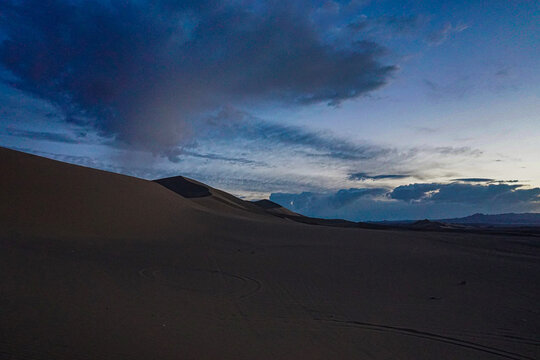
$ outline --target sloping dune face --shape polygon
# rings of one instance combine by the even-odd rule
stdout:
[[[155,183],[135,178],[68,164],[14,151],[0,147],[0,164],[2,171],[0,178],[2,201],[0,205],[0,216],[2,220],[1,233],[8,234],[32,235],[43,237],[112,237],[133,238],[156,237],[168,235],[197,225],[195,219],[200,216],[192,203]]]
[[[0,148],[0,320],[0,359],[241,359],[540,359],[540,288],[540,259],[538,238],[410,231],[329,227],[303,224],[264,213],[264,209],[252,212],[248,203],[208,186],[211,196],[187,198],[156,183],[56,162]]]

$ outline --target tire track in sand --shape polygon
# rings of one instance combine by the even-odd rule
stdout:
[[[333,323],[343,326],[353,327],[365,330],[392,333],[435,341],[473,350],[498,356],[503,358],[515,360],[535,360],[534,358],[489,346],[483,345],[478,343],[460,339],[439,334],[422,331],[416,329],[371,323],[356,321],[318,318],[314,318],[314,320],[319,321]]]

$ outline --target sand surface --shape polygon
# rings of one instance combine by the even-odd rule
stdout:
[[[0,359],[424,359],[540,359],[540,241],[536,237],[326,227],[298,223],[269,214],[225,193],[211,190],[211,196],[185,198],[157,183],[66,164],[0,148]]]

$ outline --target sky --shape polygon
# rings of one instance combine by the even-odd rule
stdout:
[[[339,1],[161,0],[155,1],[7,0],[0,2],[0,145],[63,161],[150,179],[179,175],[190,177],[249,200],[267,198],[304,215],[355,220],[385,220],[462,217],[475,213],[540,212],[540,3],[526,0],[460,1]]]

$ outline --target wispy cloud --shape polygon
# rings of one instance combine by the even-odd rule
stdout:
[[[424,79],[423,84],[427,91],[427,95],[436,100],[439,100],[445,98],[457,99],[459,100],[464,98],[467,94],[473,90],[475,86],[471,84],[470,77],[458,77],[450,82],[442,84],[432,80]]]
[[[368,34],[374,38],[380,38],[384,39],[401,37],[412,37],[419,36],[429,21],[428,17],[418,14],[400,15],[394,14],[392,15],[383,15],[376,17],[367,17],[366,15],[358,16],[346,25],[346,29],[350,31],[353,34]]]
[[[458,179],[453,179],[453,181],[467,182],[472,183],[479,183],[492,182],[496,181],[495,179],[485,178],[456,178]]]
[[[345,138],[336,136],[331,131],[319,131],[309,130],[302,127],[269,122],[233,108],[229,107],[223,109],[216,115],[209,119],[205,130],[207,138],[218,139],[225,139],[229,141],[236,139],[242,139],[254,142],[261,147],[286,147],[287,151],[298,150],[311,157],[324,157],[345,160],[362,160],[373,159],[387,154],[393,150],[372,144],[364,143],[364,144],[353,142]]]
[[[470,146],[439,146],[441,147],[436,147],[432,150],[439,154],[446,155],[462,155],[466,154],[472,156],[479,156],[483,154],[481,150],[469,147]]]
[[[458,23],[457,25],[452,25],[449,21],[443,25],[443,26],[429,34],[426,39],[427,42],[432,45],[439,45],[446,41],[451,34],[459,33],[469,28],[470,26],[466,24],[462,23]]]
[[[242,164],[247,165],[252,165],[267,166],[267,164],[263,162],[259,161],[250,160],[246,158],[238,157],[229,157],[217,154],[211,153],[198,153],[193,151],[185,150],[180,154],[187,156],[204,159],[222,161],[232,163]],[[179,156],[178,159],[179,161]]]
[[[427,18],[424,16],[415,14],[411,15],[400,16],[396,15],[389,15],[378,18],[377,21],[379,23],[389,27],[396,32],[404,34],[409,34],[414,33],[421,29],[427,22]]]
[[[10,136],[22,138],[26,138],[34,140],[38,140],[54,142],[73,144],[80,143],[80,141],[67,134],[61,133],[41,131],[32,131],[19,129],[5,128],[5,133]]]
[[[412,176],[411,175],[393,174],[369,175],[363,172],[356,172],[358,173],[353,173],[349,175],[349,179],[352,180],[358,180],[362,181],[373,180],[385,180],[400,179],[404,179]]]

